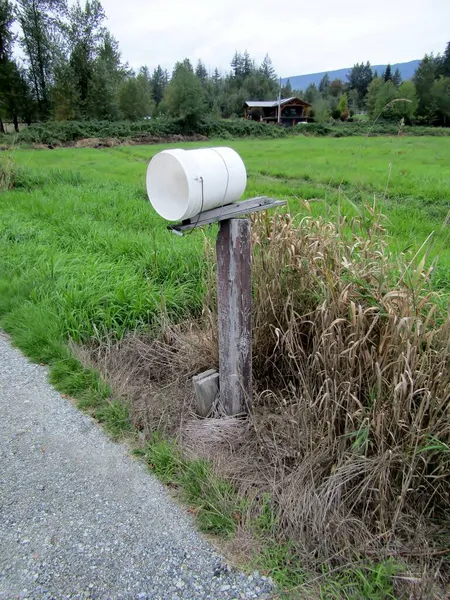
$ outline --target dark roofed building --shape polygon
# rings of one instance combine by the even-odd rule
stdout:
[[[270,123],[279,123],[285,126],[291,126],[301,122],[308,122],[308,111],[311,105],[308,103],[296,97],[287,98],[287,99],[264,101],[245,101],[245,118]],[[279,108],[281,112],[279,120],[278,114]]]

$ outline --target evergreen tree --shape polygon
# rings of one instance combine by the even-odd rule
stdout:
[[[153,97],[153,90],[152,79],[148,68],[145,66],[140,69],[136,79],[138,86],[138,95],[140,99],[141,115],[144,117],[153,115],[155,111],[155,103]]]
[[[443,76],[444,77],[450,77],[450,42],[448,42],[445,50],[443,55],[442,56],[439,61],[439,65],[438,69],[439,75]]]
[[[372,70],[369,61],[365,65],[362,63],[360,64],[356,63],[350,72],[351,73],[347,76],[349,84],[349,89],[357,92],[360,103],[363,103],[366,96],[369,85],[373,78]]]
[[[2,64],[8,59],[9,59],[12,52],[12,48],[15,37],[12,31],[12,27],[14,20],[13,6],[9,0],[0,0],[0,64]]]
[[[288,78],[284,86],[282,87],[281,92],[281,97],[284,98],[289,98],[293,96],[293,93],[290,81]]]
[[[200,80],[200,83],[201,81],[203,87],[207,87],[206,86],[208,79],[208,73],[205,66],[203,62],[199,58],[195,71],[195,73]]]
[[[221,84],[221,76],[217,68],[215,68],[214,73],[212,77],[213,88],[216,94],[217,92],[218,94]]]
[[[320,97],[320,93],[316,85],[313,83],[308,86],[305,91],[304,96],[304,100],[310,104],[314,105],[318,100]]]
[[[156,106],[159,106],[164,97],[168,83],[168,78],[167,74],[159,64],[153,72],[152,77],[152,88],[153,98],[155,102]]]
[[[239,78],[243,76],[243,58],[240,53],[236,51],[234,55],[230,64],[235,78]]]
[[[242,65],[243,77],[247,77],[252,74],[255,69],[254,61],[251,58],[247,50],[246,49],[242,58]]]
[[[392,79],[392,73],[391,66],[392,65],[388,64],[385,71],[383,75],[383,78],[385,82],[393,80]]]
[[[328,73],[326,73],[322,78],[319,84],[319,90],[322,95],[325,96],[330,92],[330,81]]]
[[[415,72],[413,79],[417,93],[418,101],[417,115],[429,123],[434,122],[436,110],[435,99],[432,92],[433,84],[438,75],[439,61],[431,54],[424,57]]]
[[[189,71],[194,74],[194,70],[192,64],[188,58],[185,58],[182,62],[181,64]]]
[[[150,116],[154,112],[155,106],[152,95],[152,84],[150,75],[146,66],[140,69],[137,76],[132,72],[121,85],[119,95],[119,102],[122,117],[129,120],[135,120]]]
[[[402,82],[402,79],[401,74],[399,69],[397,68],[392,76],[392,80],[395,86],[398,87],[399,87]]]
[[[126,67],[121,64],[121,55],[119,50],[118,43],[111,34],[107,30],[103,30],[101,41],[95,52],[95,58],[93,62],[91,79],[88,92],[87,105],[87,117],[105,120],[115,120],[120,118],[119,97],[119,89],[126,76]]]
[[[260,70],[264,77],[269,80],[276,82],[277,80],[277,75],[274,67],[273,66],[272,62],[268,54],[266,54],[264,59],[261,65]]]

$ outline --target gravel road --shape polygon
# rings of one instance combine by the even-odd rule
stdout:
[[[80,412],[49,385],[45,368],[31,363],[10,345],[6,336],[0,332],[0,599],[6,599],[169,599],[228,599],[271,598],[269,581],[255,573],[249,576],[228,568],[218,553],[200,536],[189,516],[170,499],[163,486],[138,462],[129,456],[123,446],[113,443],[93,420]]]

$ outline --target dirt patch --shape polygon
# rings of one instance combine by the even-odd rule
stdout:
[[[63,144],[63,146],[72,146],[78,148],[107,148],[116,146],[121,144],[120,140],[113,138],[86,138],[78,140],[74,143]]]
[[[174,143],[188,142],[203,141],[208,141],[208,137],[198,134],[192,135],[188,135],[174,134],[174,135],[163,137],[148,136],[148,135],[137,136],[128,141],[123,142],[126,143],[130,143],[133,145],[144,144],[146,145],[151,144]]]
[[[172,136],[159,137],[144,134],[121,140],[117,138],[87,138],[78,140],[75,142],[67,142],[60,145],[64,147],[87,148],[95,148],[97,149],[114,147],[122,145],[148,145],[159,144],[178,143],[198,141],[207,141],[208,137],[201,135],[189,135],[187,136],[179,134],[171,135]]]
[[[98,149],[121,146],[168,144],[190,142],[207,142],[209,138],[200,134],[190,135],[186,135],[176,134],[168,136],[160,137],[143,134],[124,139],[112,138],[84,138],[76,141],[56,142],[50,144],[36,143],[31,145],[32,149],[47,150],[51,150],[62,147],[69,148],[91,148]],[[6,151],[10,150],[12,146],[2,144],[0,147],[0,151]]]

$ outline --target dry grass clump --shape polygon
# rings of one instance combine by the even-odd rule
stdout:
[[[409,264],[403,256],[396,260],[390,255],[381,217],[369,206],[364,213],[352,220],[342,219],[336,225],[323,219],[306,218],[296,224],[290,216],[256,216],[253,225],[253,340],[254,375],[259,391],[252,416],[254,442],[236,452],[241,467],[243,454],[248,462],[247,473],[237,470],[246,489],[249,474],[259,471],[261,485],[271,490],[281,537],[295,540],[309,565],[350,560],[358,556],[398,555],[418,560],[423,564],[439,564],[450,552],[450,321],[441,299],[429,289],[432,270],[424,270],[424,261]]]
[[[115,396],[125,401],[128,405],[132,424],[146,436],[155,431],[170,433],[178,432],[182,422],[194,415],[193,402],[192,376],[208,368],[217,361],[217,346],[208,336],[207,332],[195,323],[191,323],[174,326],[165,321],[150,334],[131,334],[119,341],[103,339],[82,348],[74,346],[74,352],[85,365],[94,366],[109,383]]]
[[[10,190],[14,188],[16,183],[17,173],[17,168],[14,162],[9,153],[0,151],[0,192]]]
[[[429,289],[430,273],[420,266],[396,265],[388,252],[380,218],[371,210],[366,221],[362,217],[349,222],[344,219],[336,226],[321,219],[306,218],[296,227],[289,216],[269,218],[259,217],[254,226],[254,338],[255,374],[277,393],[261,394],[259,402],[261,450],[280,473],[277,497],[283,528],[289,536],[302,541],[306,549],[323,558],[348,550],[382,545],[395,550],[414,540],[407,552],[417,553],[417,534],[428,542],[419,552],[441,552],[446,546],[444,523],[449,525],[450,461],[450,321]]]
[[[424,261],[409,264],[401,257],[394,261],[388,250],[382,220],[371,207],[357,218],[333,224],[321,218],[307,217],[297,223],[289,215],[259,216],[253,220],[253,354],[256,395],[248,421],[194,418],[190,376],[217,364],[214,291],[206,301],[203,323],[168,329],[158,341],[134,336],[113,347],[96,349],[95,362],[131,401],[133,420],[147,432],[161,425],[172,432],[182,424],[181,436],[186,452],[212,460],[217,472],[233,481],[242,494],[256,499],[260,493],[269,494],[274,515],[273,535],[280,541],[293,541],[305,568],[333,567],[365,557],[380,559],[394,555],[422,568],[423,581],[433,579],[448,580],[448,559],[450,552],[450,319],[441,299],[430,290],[431,270],[424,269]]]

